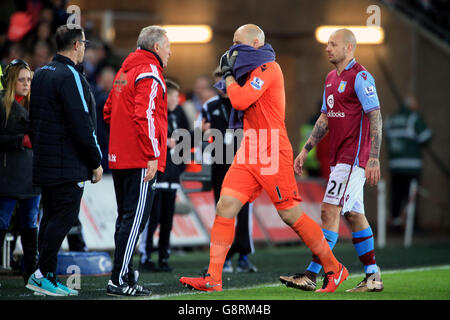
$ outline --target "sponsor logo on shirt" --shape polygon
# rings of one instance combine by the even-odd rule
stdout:
[[[261,90],[262,87],[264,83],[264,81],[259,78],[255,76],[251,82],[252,83],[250,83],[253,88],[257,90]]]
[[[361,72],[361,76],[362,76],[364,80],[367,80],[367,75],[364,71],[362,74]]]
[[[327,104],[330,109],[332,109],[334,105],[334,98],[333,94],[330,94],[327,98]]]
[[[56,69],[55,67],[47,65],[46,65],[42,67],[41,66],[41,70],[46,70],[55,71]]]
[[[343,118],[345,117],[345,113],[344,112],[336,111],[337,112],[333,111],[328,111],[327,116],[329,118]]]

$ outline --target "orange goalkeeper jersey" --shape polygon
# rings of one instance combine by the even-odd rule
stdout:
[[[274,61],[262,65],[253,70],[245,83],[242,87],[235,83],[228,86],[227,92],[233,107],[237,110],[244,110],[244,115],[243,119],[244,127],[244,140],[247,144],[242,143],[238,153],[245,152],[245,159],[248,160],[250,154],[254,155],[254,150],[258,150],[259,155],[264,155],[271,156],[271,150],[281,151],[286,150],[292,151],[292,147],[287,135],[285,124],[285,105],[284,78],[280,67],[278,63]]]

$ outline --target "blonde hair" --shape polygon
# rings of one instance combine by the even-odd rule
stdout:
[[[15,91],[16,84],[18,80],[19,74],[22,69],[26,69],[30,72],[30,76],[32,79],[33,73],[29,66],[21,64],[16,66],[9,66],[6,81],[6,86],[4,89],[3,103],[5,107],[6,113],[6,119],[8,119],[12,108],[13,103],[15,99],[16,92]],[[30,98],[30,94],[31,90],[29,90],[27,95],[24,98],[21,103],[29,111]]]

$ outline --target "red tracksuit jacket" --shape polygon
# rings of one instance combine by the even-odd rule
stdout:
[[[164,172],[166,162],[167,138],[167,108],[166,85],[162,73],[162,63],[159,57],[153,52],[143,49],[137,49],[126,58],[114,79],[113,87],[105,104],[103,112],[105,122],[110,124],[110,134],[108,159],[110,169],[146,168],[149,160],[158,159],[158,171]]]

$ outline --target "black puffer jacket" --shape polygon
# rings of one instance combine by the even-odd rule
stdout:
[[[27,198],[35,196],[39,194],[40,190],[32,185],[32,166],[33,152],[31,149],[23,147],[23,138],[25,134],[29,134],[31,129],[28,112],[22,105],[14,100],[8,120],[6,118],[6,110],[3,101],[4,90],[0,95],[0,190],[0,197],[5,197],[19,199]]]
[[[32,140],[34,154],[33,169],[33,182],[38,185],[51,185],[69,182],[90,180],[92,176],[92,170],[100,166],[101,160],[101,152],[97,140],[95,130],[96,119],[95,110],[95,101],[88,83],[83,75],[69,58],[56,54],[51,62],[37,71],[32,79],[31,90],[30,117],[32,126]]]

